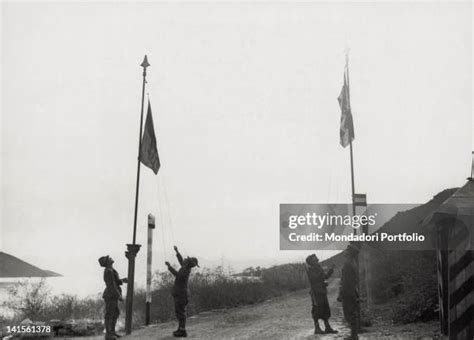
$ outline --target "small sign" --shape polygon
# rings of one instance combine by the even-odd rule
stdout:
[[[148,226],[151,228],[155,228],[155,217],[152,213],[148,214]]]
[[[366,207],[367,205],[367,199],[366,194],[354,194],[353,199],[353,204],[356,206],[361,206]]]

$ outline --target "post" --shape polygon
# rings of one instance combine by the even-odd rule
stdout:
[[[354,173],[353,154],[352,140],[351,142],[350,140],[350,157],[351,171],[351,175],[352,201],[352,213],[354,217],[356,214],[355,192]],[[357,229],[354,228],[353,234],[357,234]]]
[[[144,99],[146,80],[146,68],[151,65],[148,62],[146,54],[141,65],[143,69],[142,95],[139,137],[138,149],[137,170],[136,192],[135,203],[133,233],[133,239],[132,244],[127,244],[127,250],[125,254],[129,262],[128,269],[128,282],[127,286],[126,309],[125,326],[126,334],[131,334],[132,326],[133,301],[134,285],[135,258],[141,246],[136,243],[137,212],[138,210],[139,186],[140,178],[140,154],[142,134],[144,105]]]
[[[143,121],[144,103],[144,99],[146,80],[146,68],[151,65],[148,62],[146,54],[141,65],[139,65],[143,67],[143,78],[142,89],[141,112],[140,122],[139,139],[138,147],[137,162],[137,176],[136,187],[135,206],[134,219],[133,240],[132,244],[136,244],[136,231],[137,219],[138,201],[139,193],[140,171],[140,164],[141,166],[140,157],[141,144],[142,134]]]
[[[350,138],[350,152],[351,174],[351,180],[352,202],[352,213],[354,217],[356,215],[355,192],[354,166],[352,141],[352,138]],[[347,88],[349,100],[349,108],[350,106],[350,93],[349,70],[349,61],[348,52],[346,52],[346,66]],[[358,323],[357,327],[359,332],[361,322],[361,313],[360,302],[358,305]],[[356,258],[356,263],[358,276],[360,272],[359,267],[360,269],[359,253]],[[357,236],[357,229],[354,229],[353,234]],[[352,116],[352,111],[351,114]]]
[[[471,180],[473,179],[474,171],[474,151],[472,151],[472,157],[471,162],[472,160],[471,167],[471,175],[469,179]]]
[[[134,282],[135,262],[135,258],[141,246],[142,245],[136,244],[127,244],[127,251],[124,253],[128,260],[128,281],[127,286],[126,307],[125,328],[126,334],[131,334],[132,325],[133,305]]]
[[[354,169],[353,152],[352,139],[350,136],[350,144],[349,142],[350,150],[350,154],[351,176],[351,183],[352,205],[352,209],[353,217],[356,213],[355,194],[355,188]],[[348,53],[346,50],[346,62],[345,69],[346,67],[347,89],[348,97],[349,109],[350,107],[350,92],[349,71],[349,60]],[[353,233],[357,235],[357,231],[355,228],[353,232]]]
[[[152,214],[148,214],[148,231],[147,254],[147,266],[146,289],[146,301],[145,318],[145,322],[147,326],[150,324],[150,317],[151,299],[152,301],[151,293],[151,289],[152,273],[151,269],[152,265],[152,255],[153,233],[153,229],[155,229],[155,218]]]

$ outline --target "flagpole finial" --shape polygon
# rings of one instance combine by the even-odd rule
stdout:
[[[350,49],[351,48],[347,47],[344,49],[345,59],[346,65],[348,64],[349,60],[349,55]]]
[[[150,65],[147,59],[147,54],[146,56],[145,54],[144,59],[140,66],[141,66],[145,69],[150,66]]]

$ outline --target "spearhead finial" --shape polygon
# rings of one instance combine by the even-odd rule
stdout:
[[[144,59],[140,66],[141,66],[145,69],[149,66],[151,65],[149,64],[147,59],[147,55],[145,55]]]
[[[344,49],[345,57],[346,65],[348,64],[349,60],[349,56],[350,48],[346,46],[345,51]]]

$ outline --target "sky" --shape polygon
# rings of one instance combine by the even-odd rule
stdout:
[[[369,203],[425,203],[441,190],[462,185],[471,170],[472,130],[472,10],[470,2],[447,3],[415,2],[384,3],[234,2],[126,3],[122,2],[36,3],[1,2],[1,207],[0,249],[35,265],[67,275],[98,273],[97,257],[108,253],[115,258],[118,270],[126,274],[125,244],[132,240],[142,79],[141,61],[146,53],[149,63],[146,91],[150,98],[162,167],[157,175],[142,165],[141,174],[137,243],[146,244],[147,213],[157,215],[153,261],[156,269],[163,269],[163,261],[172,259],[174,243],[186,254],[197,256],[204,265],[265,265],[305,259],[306,252],[279,251],[279,203],[350,203],[349,149],[339,146],[340,111],[337,100],[342,85],[345,49],[349,49],[351,102],[355,128],[354,157],[356,192],[367,193]],[[146,260],[144,247],[137,257],[137,276],[142,277]]]

